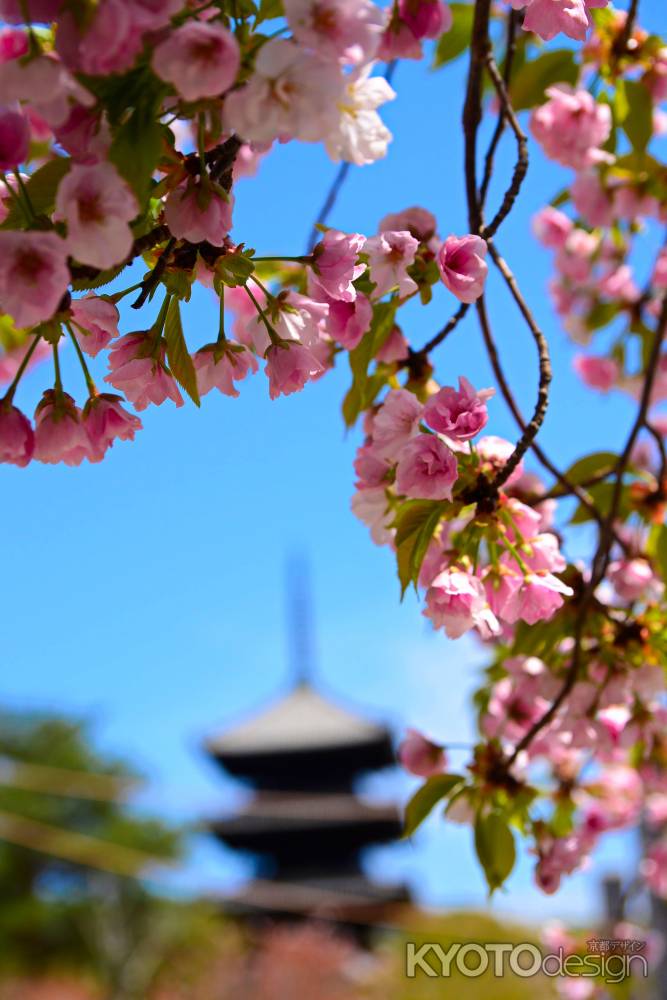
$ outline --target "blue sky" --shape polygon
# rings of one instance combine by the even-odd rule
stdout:
[[[285,563],[291,550],[306,552],[310,561],[316,624],[316,680],[323,690],[401,729],[414,723],[446,742],[471,739],[468,701],[485,654],[471,641],[451,642],[427,629],[412,595],[401,606],[392,555],[373,546],[364,527],[349,512],[356,433],[345,435],[339,408],[350,377],[344,364],[299,395],[270,402],[264,377],[245,380],[238,400],[208,395],[201,409],[166,405],[142,413],[144,429],[133,444],[118,444],[102,464],[72,469],[33,464],[26,470],[0,466],[0,486],[5,503],[2,699],[12,706],[63,710],[91,718],[99,745],[127,755],[150,779],[141,804],[174,820],[190,822],[231,808],[239,792],[202,755],[201,739],[266,703],[289,685],[285,604]],[[382,215],[418,203],[435,212],[441,235],[466,232],[459,118],[464,65],[462,60],[435,74],[423,64],[402,63],[393,81],[399,96],[381,112],[395,136],[386,161],[353,170],[330,221],[336,227],[373,234]],[[556,375],[542,443],[564,465],[590,450],[617,444],[632,411],[620,396],[591,399],[570,370],[572,351],[544,294],[551,260],[527,235],[532,213],[562,187],[566,176],[531,146],[533,165],[517,206],[497,239],[550,339]],[[265,254],[299,254],[335,169],[320,148],[289,144],[272,151],[255,178],[238,184],[233,235]],[[379,878],[406,878],[424,902],[441,905],[485,906],[485,890],[472,855],[470,831],[434,820],[408,844],[376,852],[368,862]],[[561,893],[548,901],[531,887],[531,859],[524,859],[493,907],[533,918],[561,915],[585,919],[596,911],[602,872],[633,869],[627,838],[618,838],[603,850],[589,872],[571,879]],[[501,356],[524,412],[531,410],[535,392],[534,347],[504,290],[492,275],[488,290]],[[477,386],[494,384],[472,314],[439,351],[439,380],[450,383],[463,373]],[[183,889],[226,889],[240,879],[245,866],[203,838],[194,844],[186,869],[168,884]],[[405,330],[418,345],[438,330],[457,303],[442,288],[429,308],[405,310]],[[211,293],[201,289],[185,312],[186,331],[194,348],[215,336],[218,314]],[[369,791],[405,800],[413,782],[395,773],[369,781]],[[28,375],[16,401],[29,410],[49,376],[44,367]],[[516,433],[499,397],[491,403],[489,432],[511,437]],[[66,387],[82,400],[83,386],[72,351],[62,359]],[[660,0],[642,0],[643,22],[655,29],[666,27]],[[498,160],[498,192],[511,171],[513,151],[509,138]],[[130,331],[137,318],[125,308],[122,328]]]

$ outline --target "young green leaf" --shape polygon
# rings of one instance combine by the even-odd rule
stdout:
[[[437,803],[451,794],[453,790],[463,783],[463,777],[455,774],[439,774],[431,777],[418,789],[409,801],[405,810],[403,838],[410,837],[430,813]]]
[[[575,84],[578,77],[579,69],[573,52],[569,50],[553,50],[545,53],[520,67],[511,82],[510,89],[510,100],[515,111],[531,108],[542,103],[546,100],[545,92],[548,87],[557,83]]]
[[[479,813],[475,825],[474,837],[477,856],[484,871],[490,894],[502,885],[513,869],[516,857],[514,837],[505,817],[497,810],[487,813]]]
[[[437,69],[461,55],[469,45],[471,36],[474,10],[474,5],[469,3],[450,3],[450,8],[452,15],[452,24],[449,30],[442,35],[437,44],[432,68]]]
[[[164,332],[167,348],[167,356],[170,369],[174,377],[198,407],[200,405],[195,368],[184,337],[180,315],[180,304],[178,299],[172,298],[169,305],[166,318]]]

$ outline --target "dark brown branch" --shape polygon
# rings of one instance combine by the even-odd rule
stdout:
[[[470,233],[479,234],[482,224],[481,209],[478,193],[476,176],[477,170],[477,137],[482,114],[482,78],[485,62],[490,51],[489,24],[491,0],[476,0],[470,47],[470,60],[462,122],[465,140],[464,166]]]
[[[435,335],[416,353],[421,356],[425,356],[431,351],[441,344],[454,329],[465,315],[469,308],[469,304],[465,303],[461,303],[459,307],[441,330]]]
[[[529,423],[524,427],[522,435],[504,467],[495,477],[494,485],[497,489],[507,480],[534,441],[543,422],[548,407],[549,387],[552,377],[551,362],[546,338],[537,324],[520,291],[514,275],[492,242],[488,241],[489,251],[496,266],[502,275],[530,330],[537,348],[539,363],[539,378],[537,399],[533,415]]]
[[[515,747],[507,763],[508,770],[522,751],[528,747],[535,737],[553,718],[570,693],[579,676],[582,652],[582,642],[587,616],[594,599],[595,592],[606,571],[614,538],[613,526],[619,509],[623,486],[623,478],[629,462],[631,453],[641,428],[646,425],[646,419],[667,325],[667,295],[665,295],[649,359],[646,368],[646,374],[637,415],[616,466],[614,491],[608,513],[601,527],[598,545],[592,564],[591,574],[579,604],[574,631],[574,645],[572,659],[562,686],[556,697],[544,714],[537,720]]]
[[[628,51],[628,46],[634,27],[637,17],[639,5],[639,0],[631,0],[623,27],[613,45],[613,50],[614,62],[617,63]]]
[[[492,54],[488,52],[486,59],[486,67],[494,85],[501,104],[502,115],[508,122],[517,142],[517,159],[510,184],[505,193],[500,207],[490,224],[482,228],[481,235],[487,240],[491,239],[511,210],[517,198],[528,169],[529,160],[528,155],[527,138],[520,125],[511,104],[506,84],[499,72]]]
[[[645,424],[646,429],[653,438],[657,446],[660,458],[660,470],[658,475],[659,489],[663,490],[665,486],[665,482],[667,478],[667,449],[666,449],[663,436],[657,428],[647,420]]]
[[[479,192],[479,200],[483,210],[488,189],[493,173],[495,154],[505,128],[505,113],[501,104],[496,126],[485,159],[485,165],[482,183]],[[503,81],[508,89],[516,50],[516,32],[518,21],[517,11],[511,10],[508,17],[506,45],[503,69]]]

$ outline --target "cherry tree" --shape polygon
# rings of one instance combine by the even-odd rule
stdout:
[[[116,441],[132,440],[142,425],[136,413],[169,401],[178,407],[214,391],[237,397],[245,379],[263,372],[271,399],[301,391],[336,364],[350,366],[350,387],[341,405],[345,425],[361,427],[352,510],[368,527],[373,542],[393,550],[402,593],[414,587],[434,628],[454,639],[474,630],[488,651],[489,667],[477,697],[480,738],[461,772],[448,771],[446,732],[436,742],[412,729],[400,749],[404,767],[425,779],[405,810],[407,835],[439,804],[450,821],[469,823],[491,892],[512,872],[519,837],[536,858],[536,883],[547,893],[584,862],[602,835],[647,817],[660,826],[667,818],[664,579],[667,572],[667,420],[658,407],[667,396],[667,243],[644,264],[667,217],[667,168],[657,154],[667,128],[667,46],[642,28],[639,0],[620,12],[603,0],[480,0],[446,5],[440,0],[401,0],[382,6],[369,0],[0,0],[0,344],[0,382],[0,461],[11,464],[100,462]],[[428,209],[390,204],[377,234],[338,231],[327,224],[350,164],[365,167],[390,153],[391,135],[381,116],[400,60],[428,58],[434,48],[436,67],[462,57],[468,66],[462,114],[468,231],[443,235]],[[573,364],[593,392],[622,391],[636,406],[625,439],[564,468],[539,442],[552,380],[549,345],[498,241],[532,161],[545,157],[563,167],[563,188],[534,219],[534,236],[554,255],[550,299],[564,329],[578,347]],[[306,254],[270,258],[230,238],[237,178],[251,175],[276,142],[321,143],[340,168]],[[485,289],[489,266],[499,272],[534,349],[536,397],[532,413],[521,413],[504,369]],[[496,384],[480,387],[474,370],[452,373],[438,350],[467,314],[478,324]],[[416,299],[426,309],[438,284],[451,294],[451,315],[425,343],[402,317],[402,306]],[[187,342],[181,321],[196,281],[211,289],[211,325],[198,344]],[[641,869],[652,889],[667,896],[667,841],[656,838]],[[511,442],[489,433],[487,402],[495,392],[505,402],[518,427]],[[19,407],[21,377],[38,362],[47,386],[32,418]],[[65,343],[80,361],[84,396],[63,385],[58,354]],[[585,561],[571,558],[581,524],[595,527],[596,539]],[[514,167],[504,179],[495,166],[501,142],[515,148]],[[483,149],[479,129],[485,115],[496,120],[489,146]],[[104,386],[93,380],[89,358],[106,359]],[[490,197],[492,177],[505,191],[496,204]],[[446,127],[460,127],[453,107]]]

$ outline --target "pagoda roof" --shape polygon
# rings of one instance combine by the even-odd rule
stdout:
[[[287,695],[253,717],[214,736],[207,741],[207,749],[221,760],[231,757],[278,752],[295,752],[363,746],[379,742],[385,743],[390,735],[387,727],[370,721],[325,698],[306,683],[300,683]]]

